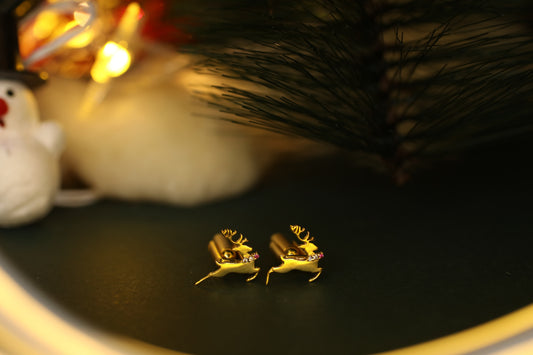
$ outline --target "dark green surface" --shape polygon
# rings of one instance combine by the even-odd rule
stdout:
[[[533,301],[533,216],[530,169],[509,170],[499,161],[500,169],[487,168],[483,172],[466,166],[442,176],[438,173],[401,188],[346,167],[345,162],[323,161],[284,178],[277,177],[242,197],[196,208],[186,209],[155,205],[106,201],[87,208],[57,209],[45,220],[24,228],[0,231],[0,248],[34,283],[57,302],[101,328],[174,349],[200,354],[231,353],[235,354],[289,352],[312,354],[362,354],[387,350],[428,340],[473,326],[515,310]],[[321,262],[325,271],[315,283],[307,284],[308,273],[273,274],[268,288],[264,283],[266,270],[277,263],[267,248],[271,232],[288,231],[288,224],[305,225],[316,238],[316,243],[327,255]],[[263,269],[257,280],[246,284],[242,275],[208,280],[199,286],[192,285],[215,267],[207,251],[207,243],[215,232],[224,227],[237,227],[261,255],[258,263]]]

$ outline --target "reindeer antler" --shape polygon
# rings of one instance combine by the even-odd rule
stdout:
[[[291,231],[298,237],[304,230],[305,232],[305,228],[300,227],[302,226],[294,225],[290,225]]]
[[[240,236],[238,240],[236,241],[234,241],[234,240],[230,238],[233,243],[238,245],[242,245],[248,241],[246,237],[245,239],[241,233]]]
[[[237,241],[235,241],[231,238],[238,233],[235,231],[228,229],[226,229],[221,231],[222,235],[227,238],[233,243],[240,246],[248,241],[246,238],[245,239],[241,233],[240,236]]]
[[[307,243],[313,240],[315,238],[311,237],[310,238],[310,234],[308,231],[306,237],[302,238],[300,236],[301,233],[305,231],[305,228],[302,227],[297,225],[291,225],[290,227],[292,232],[297,236],[297,238],[303,242]]]
[[[225,237],[231,240],[231,239],[237,232],[230,229],[225,229],[221,231],[221,234]]]

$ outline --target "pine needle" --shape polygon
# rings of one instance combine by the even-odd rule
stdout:
[[[198,71],[219,77],[221,83],[198,93],[222,114],[219,118],[242,124],[325,142],[350,150],[380,155],[396,169],[400,169],[414,159],[440,156],[520,135],[530,135],[533,130],[533,57],[532,32],[524,15],[532,10],[526,2],[438,0],[357,1],[351,0],[287,0],[283,1],[205,0],[182,0],[174,9],[174,14],[197,19],[195,25],[189,29],[198,41],[185,49],[207,58],[198,65]]]

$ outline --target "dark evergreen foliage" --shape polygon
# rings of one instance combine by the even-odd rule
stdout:
[[[530,21],[533,8],[525,1],[401,0],[394,1],[320,0],[183,0],[174,4],[173,15],[190,19],[188,29],[198,40],[187,50],[205,55],[207,59],[197,67],[205,72],[234,80],[217,87],[218,92],[198,92],[221,112],[220,118],[288,134],[298,135],[333,144],[346,149],[380,156],[395,170],[406,169],[412,161],[444,155],[521,135],[531,135],[533,128],[533,50]]]

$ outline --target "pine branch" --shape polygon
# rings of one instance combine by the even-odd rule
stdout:
[[[199,71],[217,76],[228,83],[214,86],[215,93],[199,93],[221,112],[220,118],[235,122],[330,143],[346,149],[380,155],[395,169],[400,169],[412,159],[439,156],[499,140],[532,132],[533,58],[531,31],[524,16],[531,7],[524,2],[439,0],[355,1],[351,0],[245,1],[200,0],[193,2],[183,0],[173,9],[182,16],[198,19],[190,29],[198,41],[187,50],[206,56],[206,60],[197,67]]]

